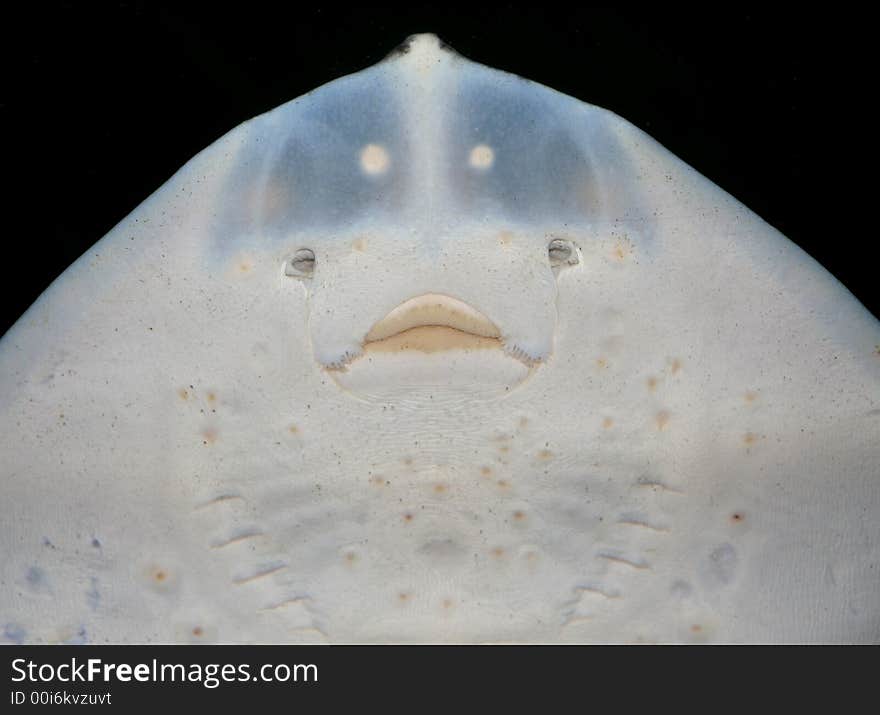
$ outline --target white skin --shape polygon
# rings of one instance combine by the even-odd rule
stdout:
[[[405,53],[247,123],[202,152],[64,274],[0,343],[0,498],[10,509],[0,524],[5,573],[0,585],[0,622],[9,641],[603,641],[872,641],[880,635],[879,568],[880,325],[827,272],[748,210],[617,116],[525,81],[468,62],[420,35]],[[365,338],[394,308],[424,294],[450,296],[473,310],[471,327],[454,322],[455,302],[437,309],[431,350],[369,345]]]

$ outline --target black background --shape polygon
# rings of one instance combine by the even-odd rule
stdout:
[[[767,10],[757,6],[678,10],[659,5],[653,9],[559,8],[552,6],[410,4],[405,7],[321,5],[299,8],[291,3],[196,4],[147,2],[87,3],[55,2],[4,11],[0,103],[4,187],[2,334],[54,278],[197,152],[241,122],[331,80],[374,64],[411,33],[433,31],[464,56],[523,76],[614,111],[640,127],[799,244],[842,281],[875,315],[880,314],[880,294],[876,282],[873,156],[870,67],[867,17],[857,13]]]

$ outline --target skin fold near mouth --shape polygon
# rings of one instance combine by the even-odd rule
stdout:
[[[441,294],[425,294],[408,300],[394,309],[374,325],[365,337],[364,348],[365,353],[382,353],[412,350],[427,353],[458,349],[463,350],[495,348],[502,349],[503,345],[499,328],[480,312],[460,300]]]

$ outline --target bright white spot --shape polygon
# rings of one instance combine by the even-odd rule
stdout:
[[[494,161],[494,152],[488,145],[481,144],[474,147],[471,151],[469,157],[469,162],[470,166],[476,169],[485,170],[491,167]]]
[[[388,154],[383,146],[376,144],[368,144],[362,150],[360,156],[360,163],[363,171],[370,175],[379,175],[386,172],[390,163]]]

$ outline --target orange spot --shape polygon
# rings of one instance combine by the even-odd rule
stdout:
[[[196,637],[201,637],[203,634],[203,629],[199,626],[197,626],[192,629],[192,635]]]
[[[748,403],[752,403],[756,401],[758,397],[757,393],[753,391],[747,391],[744,395],[744,400]]]
[[[167,574],[163,570],[159,569],[154,572],[153,575],[154,580],[160,583],[164,582],[167,578]]]
[[[410,466],[413,464],[413,460],[411,457],[407,457],[402,460],[404,465],[406,466]]]
[[[612,251],[612,256],[615,260],[623,262],[626,259],[630,252],[629,248],[626,244],[622,243],[618,243]]]
[[[445,484],[440,483],[434,485],[433,490],[436,494],[442,494],[446,492],[448,488]]]
[[[510,451],[510,447],[507,445],[503,445],[499,446],[499,451],[502,453],[507,453]]]
[[[740,512],[736,512],[731,515],[730,519],[732,523],[741,523],[745,518],[744,514]]]
[[[499,558],[503,556],[504,554],[504,549],[501,547],[496,547],[491,550],[491,553],[493,557]]]
[[[538,458],[542,460],[551,460],[554,456],[553,452],[547,449],[541,449],[538,454]]]
[[[654,391],[656,389],[658,382],[656,377],[651,376],[647,378],[646,382],[647,386],[650,391]]]
[[[601,369],[607,368],[609,363],[608,364],[608,360],[604,357],[598,357],[595,362],[597,367]]]
[[[217,439],[217,432],[214,428],[209,428],[202,431],[203,443],[205,445],[207,445],[215,443]]]
[[[287,429],[291,434],[295,435],[299,433],[299,428],[295,425],[289,425],[291,426]]]
[[[503,245],[509,245],[513,239],[513,234],[509,231],[501,231],[498,236],[499,242]]]
[[[383,487],[390,483],[379,475],[375,475],[370,478],[370,483],[378,487]]]
[[[216,400],[216,394],[212,391],[211,391],[207,393],[206,398],[208,402],[213,404]]]
[[[482,476],[487,477],[491,476],[492,472],[492,468],[488,466],[485,466],[481,467],[480,472]]]
[[[681,369],[682,365],[681,361],[677,358],[673,358],[670,364],[670,369],[673,374],[675,374]]]
[[[499,480],[498,479],[497,484],[500,488],[505,489],[509,487],[509,483],[507,481],[503,480]]]
[[[702,626],[698,624],[692,624],[690,628],[691,632],[696,634],[702,632]]]
[[[743,437],[743,441],[745,445],[750,446],[756,443],[759,439],[759,435],[751,432],[747,432]]]
[[[346,552],[344,557],[347,562],[350,563],[354,563],[357,559],[357,554],[354,552],[348,551],[350,552]]]
[[[184,388],[181,388],[178,390],[178,394],[181,399],[185,401],[189,399],[189,395],[188,391]]]
[[[400,592],[398,595],[398,600],[402,603],[404,603],[408,601],[411,595],[405,592]]]
[[[659,411],[655,417],[655,421],[658,429],[660,430],[664,430],[668,424],[670,419],[670,414],[666,411]]]
[[[522,511],[518,510],[513,513],[513,518],[517,521],[523,522],[526,518],[526,514]]]
[[[447,599],[442,600],[442,605],[444,609],[448,609],[452,607],[453,603],[452,599]]]
[[[410,522],[414,519],[414,515],[411,513],[405,513],[403,516],[404,521],[409,522]]]
[[[606,429],[610,429],[613,425],[614,423],[613,419],[609,417],[605,417],[602,422],[602,427]]]
[[[352,246],[355,251],[362,252],[366,251],[367,245],[367,240],[364,238],[358,238],[353,241]]]
[[[519,422],[519,424],[520,428],[524,428],[528,425],[529,421],[527,417],[520,417]]]

